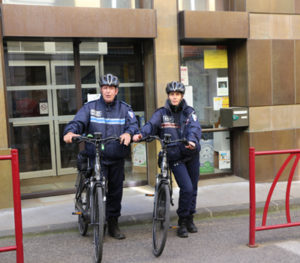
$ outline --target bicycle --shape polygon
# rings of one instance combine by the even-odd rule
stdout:
[[[161,148],[159,161],[160,173],[156,175],[155,191],[154,196],[154,207],[153,211],[152,228],[152,241],[153,253],[157,258],[161,255],[164,249],[166,242],[167,238],[167,234],[170,224],[170,204],[174,207],[173,196],[172,198],[173,192],[171,172],[168,164],[167,153],[167,148],[174,146],[173,144],[180,142],[184,143],[186,145],[188,144],[186,139],[180,139],[171,141],[171,134],[165,134],[163,139],[157,136],[147,136],[138,142],[146,141],[144,142],[150,142],[154,140],[158,140],[161,144]],[[153,196],[153,195],[146,195],[149,196]]]
[[[119,137],[108,137],[102,140],[102,134],[96,131],[93,135],[73,137],[71,141],[78,143],[82,142],[91,143],[95,145],[96,152],[94,164],[94,174],[88,160],[87,165],[88,163],[86,171],[78,171],[76,186],[75,203],[75,212],[72,214],[78,215],[78,223],[79,231],[82,236],[85,236],[87,232],[89,224],[93,226],[94,254],[94,262],[98,263],[102,261],[103,241],[105,230],[105,212],[107,184],[106,179],[101,169],[102,152],[107,142],[115,140],[119,140]]]

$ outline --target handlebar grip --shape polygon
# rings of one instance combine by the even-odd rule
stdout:
[[[81,141],[81,137],[79,136],[75,136],[73,137],[72,138],[72,143],[79,143]]]
[[[189,144],[186,138],[184,138],[183,143],[185,146],[188,146]]]

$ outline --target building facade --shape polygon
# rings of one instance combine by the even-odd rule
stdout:
[[[119,76],[121,84],[118,97],[132,105],[141,126],[147,121],[155,109],[164,105],[166,99],[165,88],[166,83],[173,80],[180,80],[187,86],[186,99],[195,109],[203,129],[201,157],[200,179],[230,174],[248,178],[248,151],[250,146],[260,150],[299,149],[300,119],[296,117],[300,106],[300,41],[300,1],[296,0],[138,0],[75,0],[45,1],[25,0],[21,1],[3,0],[1,4],[1,14],[2,36],[0,46],[1,72],[0,81],[0,154],[4,154],[10,147],[19,149],[22,198],[29,198],[35,196],[72,192],[76,174],[76,156],[80,146],[63,144],[62,135],[63,128],[86,101],[97,98],[99,91],[99,75],[109,72]],[[125,185],[153,184],[156,171],[158,145],[152,143],[147,146],[143,144],[131,144],[131,155],[126,161],[126,175]],[[256,171],[258,181],[268,181],[274,177],[286,156],[258,157]],[[221,108],[238,107],[246,113],[247,124],[234,128],[223,125],[220,116]],[[0,191],[4,195],[11,192],[10,169],[8,163],[0,163],[5,172],[0,175],[2,182]],[[300,179],[298,170],[295,179]],[[10,201],[0,205],[5,207]]]

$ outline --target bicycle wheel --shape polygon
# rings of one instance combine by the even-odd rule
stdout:
[[[164,249],[167,237],[167,233],[169,228],[170,218],[170,195],[169,186],[166,184],[161,184],[158,188],[157,192],[155,194],[154,211],[152,229],[153,252],[153,254],[157,257],[161,255]]]
[[[103,199],[103,190],[101,187],[97,187],[95,191],[94,198],[94,209],[93,213],[94,231],[94,247],[95,251],[94,256],[95,262],[101,262],[102,258],[103,244],[104,233],[105,215],[105,203]]]
[[[78,216],[78,223],[79,233],[83,236],[85,236],[87,232],[88,228],[88,220],[86,217],[88,213],[88,201],[89,191],[88,186],[84,184],[84,182],[80,174],[77,176],[80,176],[81,178],[77,189],[78,193],[76,193],[76,198],[77,206],[81,207],[83,213],[79,215]]]

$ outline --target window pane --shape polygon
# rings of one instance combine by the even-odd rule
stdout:
[[[227,54],[226,47],[220,46],[181,46],[181,61],[182,71],[188,73],[185,82],[186,86],[190,88],[189,94],[192,99],[193,106],[203,129],[208,128],[219,128],[219,112],[221,107],[228,107],[229,95],[228,77]],[[230,136],[229,132],[203,132],[201,140],[200,165],[200,174],[222,173],[231,171],[230,146]]]
[[[226,79],[228,76],[228,68],[218,68],[218,64],[215,68],[209,67],[209,68],[204,65],[205,51],[223,50],[227,51],[225,47],[208,46],[181,46],[181,54],[182,58],[181,63],[182,66],[186,66],[188,71],[188,85],[192,86],[193,102],[194,107],[200,122],[203,127],[211,128],[215,126],[218,121],[214,116],[215,110],[219,112],[219,109],[216,108],[216,102],[219,99],[225,103],[228,99],[228,95],[218,96],[220,93],[217,86],[218,80]],[[226,57],[227,60],[227,54],[225,51]],[[222,106],[225,105],[221,103]],[[212,61],[214,58],[211,58]]]
[[[104,56],[104,67],[105,73],[111,73],[119,77],[121,83],[136,82],[142,82],[142,71],[141,50],[139,46],[135,44],[110,44],[108,47],[108,55]]]
[[[122,100],[131,105],[133,110],[136,111],[144,111],[144,88],[142,87],[120,87],[119,90],[118,97],[121,101]]]
[[[43,66],[9,66],[8,68],[7,85],[10,86],[19,86],[46,85],[46,68]]]
[[[76,114],[77,110],[76,103],[76,94],[76,90],[74,89],[61,89],[57,90],[57,96],[58,114],[61,115],[72,115]]]
[[[62,168],[75,167],[77,167],[77,162],[76,164],[77,157],[78,152],[79,154],[79,145],[75,143],[67,144],[63,141],[63,132],[66,125],[67,124],[61,124],[59,125],[60,143],[60,148],[61,160],[61,164]]]
[[[8,113],[10,118],[24,117],[28,117],[45,116],[49,115],[49,112],[47,96],[47,90],[31,90],[29,91],[10,91],[7,93],[8,97],[8,106],[9,110]]]
[[[43,170],[52,169],[51,160],[50,142],[49,125],[33,125],[35,126],[13,127],[11,135],[12,137],[12,148],[17,148],[19,152],[19,156],[20,172],[25,172]]]

